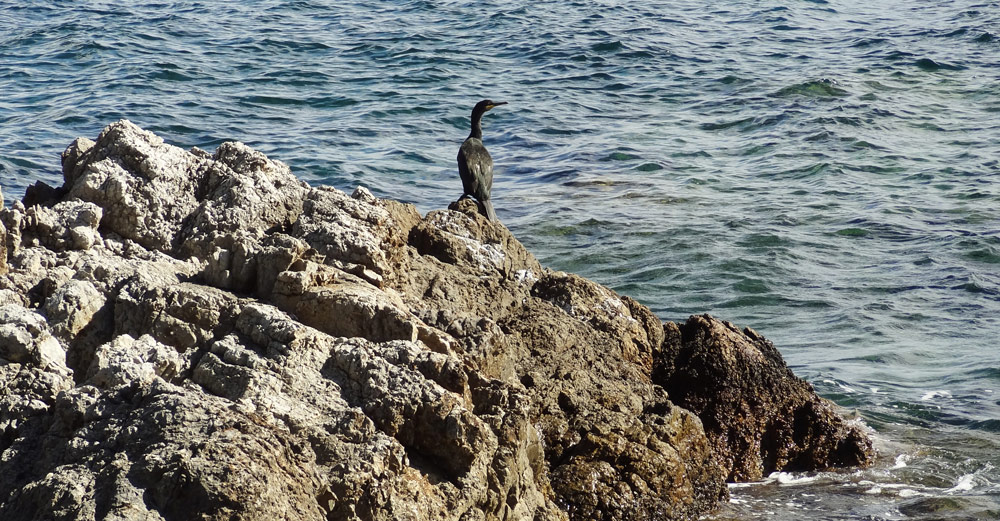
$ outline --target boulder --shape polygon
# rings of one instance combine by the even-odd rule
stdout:
[[[665,388],[674,402],[698,415],[713,446],[715,456],[730,481],[755,481],[775,471],[796,471],[819,470],[835,467],[866,467],[874,462],[875,452],[863,426],[846,421],[837,414],[832,403],[817,396],[812,387],[792,373],[773,344],[749,328],[741,330],[731,323],[703,315],[691,317],[685,324],[666,323],[663,348],[657,359],[654,380]]]

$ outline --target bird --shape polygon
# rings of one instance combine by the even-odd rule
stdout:
[[[481,119],[486,112],[498,106],[507,104],[507,102],[497,102],[487,99],[478,102],[472,110],[471,121],[471,132],[461,146],[457,157],[459,172],[463,185],[464,192],[461,199],[472,196],[481,204],[481,210],[489,220],[496,221],[497,217],[490,200],[493,177],[493,161],[482,140],[482,132]]]

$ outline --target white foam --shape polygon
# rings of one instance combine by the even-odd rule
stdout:
[[[787,472],[774,472],[767,477],[768,481],[773,482],[775,481],[782,485],[799,485],[814,482],[818,480],[818,476],[796,476],[795,474]]]
[[[903,468],[907,466],[907,462],[910,460],[910,456],[906,454],[899,454],[895,460],[895,464],[891,469],[896,469]]]
[[[951,398],[952,394],[946,390],[933,390],[926,393],[921,397],[921,401],[928,401],[937,398]]]
[[[949,489],[945,490],[945,493],[963,492],[972,490],[975,486],[974,478],[975,478],[974,472],[969,474],[966,474],[958,478],[955,486]]]

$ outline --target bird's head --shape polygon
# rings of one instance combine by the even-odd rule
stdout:
[[[473,110],[474,115],[475,113],[482,114],[492,109],[497,106],[507,104],[507,102],[495,102],[491,100],[487,99],[481,101],[477,103]]]

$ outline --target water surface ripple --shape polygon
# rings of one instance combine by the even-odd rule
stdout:
[[[0,2],[0,184],[9,203],[36,179],[59,185],[59,153],[77,135],[92,137],[114,119],[127,118],[180,146],[212,149],[223,140],[241,140],[289,164],[305,181],[346,189],[362,183],[378,194],[415,203],[424,212],[445,206],[460,194],[454,155],[466,134],[470,107],[484,96],[511,102],[486,116],[485,135],[498,167],[493,200],[500,217],[547,266],[582,273],[646,303],[666,320],[706,312],[755,328],[776,342],[795,371],[874,429],[885,458],[871,471],[774,476],[764,483],[738,487],[718,519],[1000,519],[1000,187],[1000,6],[995,2],[732,1],[524,2],[401,1],[397,2],[258,1],[245,4],[209,0],[190,2]]]

